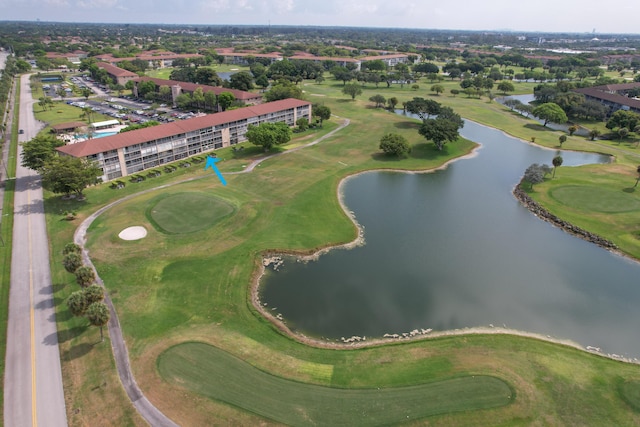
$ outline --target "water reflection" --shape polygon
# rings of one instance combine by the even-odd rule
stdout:
[[[483,144],[478,156],[458,161],[445,170],[427,174],[408,174],[383,172],[367,173],[351,179],[345,185],[345,201],[365,229],[366,245],[357,249],[333,251],[308,264],[288,262],[277,273],[269,273],[262,281],[262,299],[284,316],[289,326],[306,334],[333,338],[353,335],[374,337],[424,328],[443,330],[493,324],[568,339],[620,354],[640,357],[640,342],[634,338],[640,327],[640,312],[633,307],[640,302],[639,265],[567,234],[535,217],[515,200],[510,192],[528,165],[535,163],[550,163],[556,152],[520,142],[496,130],[467,122],[462,135]],[[609,161],[606,157],[592,154],[563,152],[564,166]]]

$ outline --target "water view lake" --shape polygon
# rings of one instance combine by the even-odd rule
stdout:
[[[467,121],[461,135],[482,144],[477,156],[456,161],[445,170],[424,174],[372,172],[352,177],[344,184],[345,202],[365,229],[365,245],[352,250],[334,250],[310,263],[299,263],[288,258],[278,272],[268,272],[261,281],[261,300],[281,313],[291,329],[311,336],[333,338],[356,336],[380,337],[384,334],[431,328],[437,331],[469,327],[496,325],[571,340],[580,344],[601,347],[602,351],[640,358],[640,341],[637,337],[640,326],[640,264],[609,252],[566,233],[534,216],[513,197],[512,191],[526,168],[533,163],[550,163],[557,152],[536,147],[489,128]],[[607,157],[591,154],[562,152],[565,166],[609,161]]]

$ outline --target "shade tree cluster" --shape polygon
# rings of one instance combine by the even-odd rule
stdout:
[[[66,196],[73,194],[78,198],[82,198],[84,189],[99,182],[99,178],[103,171],[92,162],[79,158],[58,155],[55,148],[63,145],[58,139],[51,135],[40,135],[29,141],[22,143],[22,166],[35,170],[41,175],[44,188],[57,194],[62,194]]]
[[[68,243],[63,250],[63,265],[66,270],[76,276],[76,282],[80,285],[81,289],[70,294],[66,302],[68,308],[72,315],[78,317],[86,317],[91,325],[100,328],[101,341],[104,341],[103,327],[107,324],[110,318],[109,308],[104,303],[104,291],[102,287],[95,283],[95,274],[92,268],[82,264],[81,252],[81,248],[74,243]]]

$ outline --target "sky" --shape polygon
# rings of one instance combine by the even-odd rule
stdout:
[[[167,0],[0,0],[0,20],[11,20],[79,22],[177,24],[212,25],[278,25],[340,26],[499,31],[591,33],[595,29],[595,33],[640,33],[640,25],[637,18],[640,14],[640,4],[637,0],[609,3],[598,0],[417,0]]]

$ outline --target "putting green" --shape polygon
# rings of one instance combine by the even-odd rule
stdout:
[[[234,207],[220,199],[208,194],[189,192],[163,195],[152,200],[150,206],[147,210],[147,217],[158,230],[170,234],[184,234],[194,232],[208,228],[234,211]]]
[[[204,343],[188,342],[170,348],[160,355],[157,366],[162,377],[171,383],[208,397],[287,425],[350,425],[386,425],[422,419],[429,416],[455,412],[501,407],[514,401],[512,390],[503,380],[489,376],[467,376],[413,386],[393,388],[343,389],[302,383],[277,377],[260,370],[224,351]]]
[[[565,205],[584,211],[610,213],[627,212],[636,210],[640,210],[640,200],[633,195],[618,189],[610,189],[593,186],[581,185],[569,185],[557,187],[551,190],[551,196],[559,202]]]

